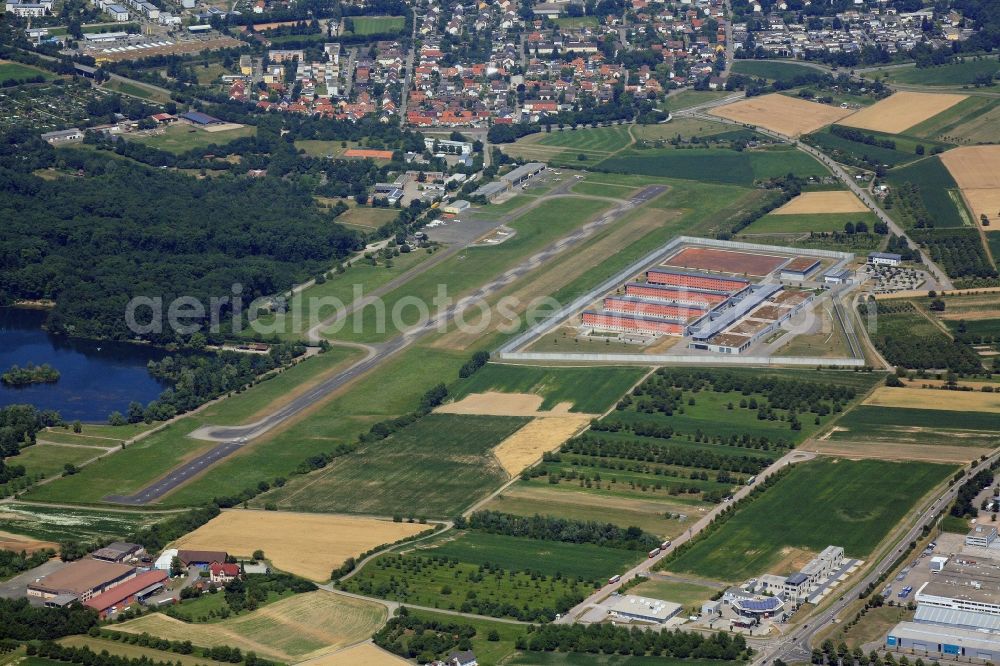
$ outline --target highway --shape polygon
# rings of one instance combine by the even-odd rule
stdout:
[[[819,617],[809,616],[802,619],[802,626],[793,630],[790,634],[763,642],[753,664],[759,666],[778,659],[787,663],[808,662],[811,656],[811,641],[816,634],[831,625],[851,603],[858,599],[860,593],[883,574],[904,551],[908,544],[919,539],[924,525],[952,503],[962,483],[961,481],[947,488],[920,511],[913,521],[913,525],[904,531],[877,563],[865,576],[844,592],[841,597],[829,607],[819,609]],[[971,475],[991,465],[1000,455],[999,451],[971,468]],[[879,594],[878,589],[872,594]]]
[[[604,227],[616,221],[633,209],[665,192],[666,186],[646,186],[628,200],[623,200],[596,219],[552,243],[452,305],[431,317],[423,324],[407,330],[385,342],[367,346],[368,352],[365,358],[315,386],[255,423],[239,426],[203,427],[191,434],[197,438],[221,442],[199,457],[182,464],[131,496],[114,495],[104,498],[110,502],[133,505],[145,505],[157,500],[273,428],[321,402],[331,394],[384,363],[429,333],[438,330],[471,305],[485,300],[554,257],[580,244]],[[569,179],[524,208],[536,207],[542,200],[556,196],[568,196],[567,190],[576,180]],[[437,262],[426,261],[414,269],[425,271]],[[451,254],[472,243],[450,247]],[[520,214],[521,209],[511,214]]]

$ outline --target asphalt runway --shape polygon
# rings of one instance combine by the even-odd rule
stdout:
[[[256,423],[240,426],[202,428],[197,432],[200,438],[222,442],[206,453],[172,470],[169,474],[131,496],[112,495],[105,498],[109,502],[137,506],[151,503],[236,451],[247,441],[255,438],[281,423],[318,403],[331,393],[378,366],[422,337],[437,328],[473,303],[487,298],[536,268],[549,259],[583,242],[603,227],[613,223],[637,206],[658,196],[668,189],[664,186],[647,186],[625,201],[568,235],[552,243],[476,291],[430,319],[423,325],[409,330],[382,344],[371,345],[372,353],[362,360],[314,387]]]

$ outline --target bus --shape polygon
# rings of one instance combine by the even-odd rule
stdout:
[[[661,552],[661,549],[658,547],[649,551],[648,556],[649,558],[653,558]]]
[[[613,584],[618,583],[621,579],[621,575],[614,575],[608,580],[608,584]]]

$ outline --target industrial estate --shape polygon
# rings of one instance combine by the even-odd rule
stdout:
[[[416,664],[460,666],[950,666],[1000,663],[1000,10],[995,0],[521,0],[6,0],[0,29],[0,666],[318,666]]]

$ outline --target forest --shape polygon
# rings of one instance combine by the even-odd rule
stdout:
[[[601,523],[594,521],[581,521],[536,515],[531,517],[519,516],[500,512],[484,510],[473,513],[469,518],[467,524],[468,528],[489,533],[571,543],[589,543],[607,547],[641,551],[647,551],[660,545],[660,540],[636,527],[623,528],[610,523]],[[459,522],[456,518],[456,528]]]
[[[719,632],[709,635],[678,631],[636,631],[627,627],[610,624],[573,625],[558,625],[551,624],[538,627],[518,641],[518,648],[534,651],[546,651],[581,652],[665,657],[726,660],[732,661],[744,658],[750,651],[742,635]]]
[[[62,608],[47,608],[31,606],[26,598],[10,599],[0,598],[0,639],[14,639],[19,641],[40,640],[52,640],[70,635],[86,633],[90,628],[97,625],[99,615],[92,609],[78,605]]]
[[[124,314],[131,298],[140,296],[160,302],[164,314],[173,299],[191,296],[204,306],[200,316],[185,317],[184,323],[203,328],[210,321],[210,298],[232,298],[219,303],[220,319],[225,320],[254,299],[278,293],[326,269],[363,245],[360,235],[333,222],[333,216],[317,208],[308,189],[279,179],[216,178],[202,179],[175,172],[153,169],[90,151],[64,149],[57,152],[41,140],[26,133],[12,133],[0,138],[0,187],[6,194],[0,202],[0,218],[8,221],[0,229],[0,303],[21,299],[54,299],[56,303],[47,323],[50,331],[88,337],[134,339],[138,333],[128,327]],[[135,317],[146,329],[138,336],[155,343],[185,342],[186,337],[150,315],[151,305]],[[31,174],[34,169],[52,167],[78,175],[46,180]]]

